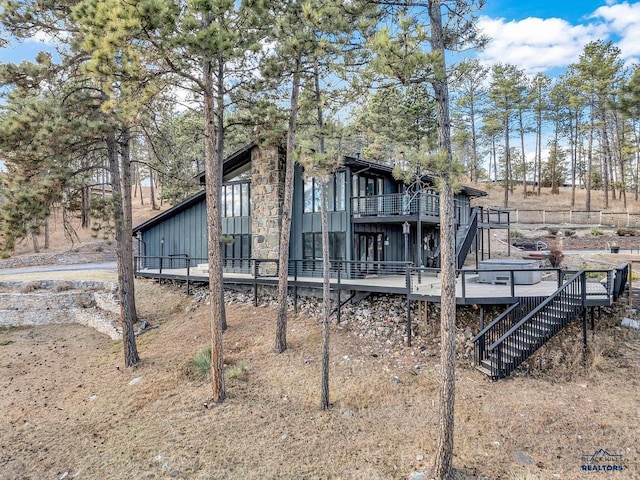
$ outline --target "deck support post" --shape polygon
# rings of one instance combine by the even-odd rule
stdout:
[[[297,314],[298,312],[298,281],[297,283],[298,277],[298,262],[294,261],[294,292],[294,313]]]
[[[411,348],[412,337],[411,339],[412,335],[411,331],[412,329],[411,318],[411,306],[410,302],[409,295],[407,295],[407,329],[406,333],[407,337],[407,346]]]
[[[411,274],[410,268],[407,268],[406,273],[406,294],[407,316],[407,329],[406,333],[407,337],[407,346],[411,348],[411,306],[410,302],[411,284],[410,278]]]
[[[258,307],[258,293],[257,282],[258,264],[257,260],[254,260],[253,277],[253,291],[254,303],[254,307]]]
[[[479,308],[480,321],[479,330],[480,331],[482,331],[485,327],[485,323],[484,319],[485,315],[484,309],[481,305]]]
[[[587,310],[585,307],[582,314],[583,320],[583,324],[582,328],[583,332],[583,355],[584,367],[587,368],[588,351],[588,347],[587,340],[588,342],[587,325]]]
[[[587,319],[586,296],[586,276],[585,272],[582,272],[581,281],[581,289],[582,317],[583,323],[582,327],[583,333],[583,358],[585,370],[587,367],[588,350],[587,325]]]
[[[341,279],[341,265],[339,261],[338,263],[337,276],[337,285],[336,289],[337,301],[337,324],[340,324],[341,320],[341,291],[340,287]]]

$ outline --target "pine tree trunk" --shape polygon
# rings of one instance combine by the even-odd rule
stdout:
[[[287,326],[288,300],[288,274],[289,252],[293,196],[296,140],[299,97],[301,76],[300,72],[301,66],[300,57],[295,60],[295,69],[293,74],[290,107],[289,128],[287,136],[284,195],[283,201],[279,250],[278,304],[278,311],[275,344],[275,351],[280,353],[286,350],[287,346],[286,334]]]
[[[222,267],[220,251],[221,239],[221,214],[220,210],[221,196],[221,189],[220,184],[222,176],[221,165],[217,156],[216,141],[216,112],[214,108],[214,97],[213,66],[211,61],[206,61],[203,68],[204,102],[205,167],[206,211],[208,230],[208,251],[210,302],[211,367],[213,402],[218,403],[224,402],[226,396],[223,367],[223,340],[221,311]]]
[[[526,200],[527,194],[527,177],[526,179],[527,167],[525,150],[524,131],[524,126],[523,113],[520,109],[520,137],[521,141],[522,161],[522,170],[523,192],[523,196]]]
[[[45,219],[44,230],[44,249],[47,250],[50,248],[50,218],[49,216]]]
[[[321,409],[327,409],[330,407],[329,384],[329,364],[330,356],[329,352],[330,340],[330,324],[329,320],[331,303],[330,278],[329,239],[328,228],[327,197],[327,188],[326,181],[323,180],[321,186],[321,224],[322,246],[323,270],[323,293],[322,316],[322,371],[321,394]],[[338,296],[338,302],[340,301]]]
[[[133,242],[131,232],[131,191],[129,166],[128,150],[129,140],[126,128],[121,139],[122,157],[122,166],[118,153],[115,132],[111,132],[107,137],[107,148],[114,206],[115,242],[116,258],[118,277],[118,292],[120,307],[120,314],[123,333],[124,360],[126,366],[132,366],[139,362],[134,330],[134,324],[137,320],[135,305],[133,265]],[[124,190],[128,188],[128,193]]]
[[[445,58],[444,31],[442,23],[440,0],[429,1],[429,14],[432,30],[431,47],[438,54],[439,64],[434,68],[438,75],[433,82],[433,86],[436,103],[436,115],[438,127],[438,141],[440,154],[446,157],[446,166],[442,174],[442,186],[440,190],[441,250],[441,367],[438,439],[433,474],[436,479],[445,480],[453,478],[453,450],[455,387],[455,340],[456,308],[455,285],[456,279],[455,236],[456,226],[453,189],[452,185],[453,159],[451,149],[449,99]]]
[[[155,178],[153,169],[149,166],[150,194],[150,200],[152,208],[152,210],[157,210],[158,208],[156,200],[155,183]]]
[[[40,253],[39,243],[38,239],[38,235],[36,231],[32,229],[31,234],[33,249],[34,253]]]

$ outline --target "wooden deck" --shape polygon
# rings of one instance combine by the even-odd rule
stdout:
[[[463,273],[456,278],[456,293],[457,303],[461,305],[490,305],[514,303],[518,297],[531,297],[550,296],[559,288],[557,274],[547,274],[542,276],[542,280],[534,284],[522,285],[480,283],[478,273]],[[331,279],[331,289],[340,291],[380,293],[402,295],[408,295],[408,299],[439,303],[441,296],[441,278],[430,271],[425,274],[412,273],[408,289],[406,275],[373,276],[355,279]],[[209,279],[206,273],[192,269],[180,268],[163,270],[147,269],[137,271],[136,276],[143,277],[208,283]],[[223,277],[225,285],[243,285],[256,287],[260,285],[278,285],[278,276],[255,276],[247,273],[224,273]],[[606,285],[594,279],[587,283],[587,306],[609,305],[611,301]],[[322,278],[311,276],[289,276],[289,287],[318,289],[322,288]]]

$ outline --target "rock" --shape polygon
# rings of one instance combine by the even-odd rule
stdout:
[[[414,472],[409,476],[408,480],[427,480],[427,472]]]
[[[344,410],[346,411],[342,412],[342,417],[347,418],[352,416],[352,414],[351,410]]]
[[[424,460],[424,455],[420,454],[416,455],[416,461],[420,461],[420,462]]]
[[[137,377],[133,379],[127,384],[130,386],[132,386],[137,384],[144,378],[142,377]]]
[[[521,452],[516,452],[514,456],[515,456],[516,460],[517,460],[525,465],[531,465],[535,463],[535,460],[527,455]]]
[[[172,470],[169,474],[169,475],[171,478],[175,478],[179,476],[180,472],[179,470]]]
[[[59,476],[59,480],[63,480],[66,479],[69,475],[69,471],[66,471]]]
[[[626,317],[622,319],[621,324],[622,327],[631,328],[636,330],[640,329],[640,322],[637,320],[631,319]]]

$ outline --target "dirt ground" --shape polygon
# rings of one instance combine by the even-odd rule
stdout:
[[[407,479],[412,472],[429,470],[436,446],[438,371],[437,327],[434,320],[420,328],[427,333],[412,348],[365,339],[349,324],[333,328],[331,347],[331,411],[319,410],[321,332],[317,320],[302,315],[290,318],[288,351],[279,355],[272,353],[275,313],[271,308],[234,303],[228,306],[229,329],[225,334],[226,363],[231,366],[243,361],[249,366],[244,377],[227,381],[229,398],[223,405],[204,407],[211,397],[209,382],[196,380],[189,373],[188,362],[208,340],[208,308],[183,295],[179,288],[146,280],[137,282],[140,314],[157,327],[137,339],[142,362],[131,370],[122,367],[122,345],[86,327],[72,325],[0,330],[0,412],[0,479],[164,479]],[[619,313],[606,310],[590,337],[589,368],[582,367],[580,326],[568,330],[537,355],[524,370],[512,378],[492,383],[471,367],[471,359],[460,359],[457,371],[455,457],[456,479],[583,479],[583,457],[602,448],[623,458],[624,472],[611,474],[615,478],[640,478],[639,428],[640,336],[637,331],[617,328]]]
[[[427,472],[433,461],[436,443],[439,355],[437,317],[418,324],[422,335],[411,348],[387,340],[363,338],[356,322],[331,327],[331,410],[319,410],[321,330],[317,320],[306,315],[291,316],[288,333],[289,348],[284,354],[273,354],[275,311],[269,307],[234,303],[227,306],[229,328],[224,338],[227,368],[245,362],[248,367],[243,377],[227,381],[228,399],[222,406],[205,405],[211,398],[210,384],[193,378],[188,363],[209,338],[208,307],[185,296],[179,287],[139,279],[136,284],[139,313],[155,327],[137,339],[142,362],[130,370],[122,366],[122,345],[89,328],[72,324],[0,330],[0,479],[229,479],[407,479],[414,472]],[[583,366],[581,325],[570,326],[509,379],[491,382],[473,368],[470,358],[460,358],[457,365],[456,416],[454,464],[457,479],[585,479],[592,473],[581,470],[586,458],[602,449],[621,458],[623,472],[598,472],[608,478],[640,479],[640,397],[640,332],[619,327],[621,316],[635,313],[604,309],[589,334],[588,366]],[[629,257],[603,253],[567,256],[564,266],[615,265]],[[477,328],[477,312],[472,309],[461,312],[461,328]],[[54,251],[66,251],[60,228],[54,231]],[[139,221],[158,213],[134,204]],[[499,256],[506,246],[497,242],[491,245]],[[592,250],[595,239],[579,233]],[[17,253],[30,253],[30,245],[24,242]],[[544,234],[532,228],[526,235]],[[96,241],[88,235],[81,242]]]

